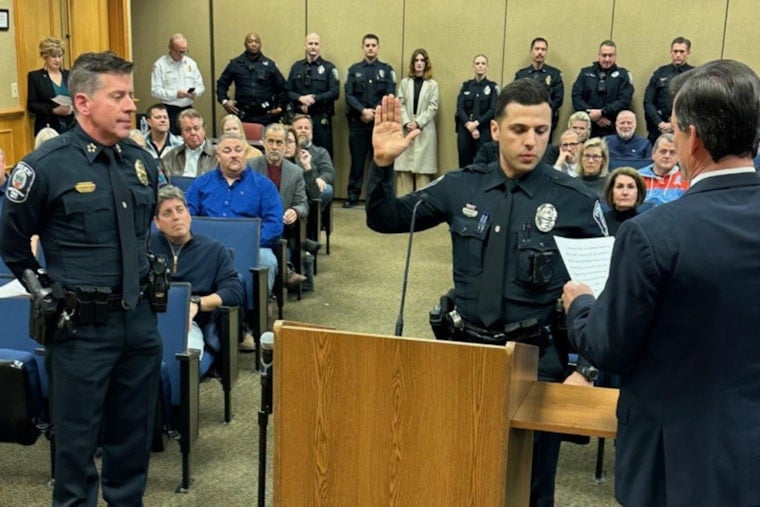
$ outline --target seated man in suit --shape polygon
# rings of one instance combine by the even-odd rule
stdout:
[[[162,167],[167,176],[176,176],[197,177],[215,168],[217,163],[215,148],[206,135],[203,118],[196,109],[186,109],[181,112],[178,119],[180,131],[184,144],[175,147],[162,156]]]
[[[166,256],[170,261],[172,281],[183,281],[191,283],[193,295],[190,308],[191,323],[187,346],[201,351],[201,372],[208,371],[221,347],[218,331],[218,322],[216,310],[222,306],[241,306],[244,302],[244,289],[241,280],[233,266],[231,255],[223,244],[211,238],[191,233],[192,220],[184,194],[178,187],[168,185],[159,190],[154,221],[161,234],[151,235],[151,249],[154,254]]]
[[[604,138],[608,146],[610,157],[614,159],[649,159],[652,155],[652,148],[650,143],[646,137],[636,135],[635,132],[637,125],[636,116],[631,110],[623,110],[617,115],[615,124],[616,134],[609,135]]]
[[[269,179],[252,170],[245,160],[245,141],[233,134],[224,134],[220,139],[216,149],[217,153],[218,167],[198,177],[188,189],[186,197],[190,215],[218,217],[253,217],[261,219],[259,266],[268,268],[268,290],[271,295],[278,269],[277,258],[272,249],[283,233],[283,209],[281,200],[277,189]]]
[[[260,157],[251,161],[251,167],[260,174],[269,178],[277,188],[281,197],[283,210],[282,220],[285,225],[284,236],[290,241],[299,231],[296,224],[296,220],[306,220],[309,210],[309,205],[306,195],[303,171],[300,167],[285,159],[284,155],[286,135],[284,125],[274,122],[266,127],[263,134],[265,157]],[[289,287],[296,286],[305,281],[305,277],[295,272],[289,267],[288,278],[287,282]]]

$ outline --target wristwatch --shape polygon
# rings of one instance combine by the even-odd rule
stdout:
[[[599,374],[599,370],[592,366],[583,366],[577,365],[575,371],[579,373],[589,382],[594,382],[597,378]]]
[[[190,302],[196,304],[198,307],[198,312],[200,312],[202,311],[201,306],[201,297],[197,295],[194,295],[190,297]]]

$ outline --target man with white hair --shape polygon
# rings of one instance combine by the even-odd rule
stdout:
[[[653,151],[650,143],[647,138],[635,134],[637,123],[635,114],[629,110],[623,110],[618,115],[615,122],[616,134],[610,135],[604,138],[608,146],[610,157],[620,159],[650,159]]]

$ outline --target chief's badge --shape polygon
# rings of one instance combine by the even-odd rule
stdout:
[[[97,150],[97,146],[93,143],[88,143],[86,147],[87,151],[90,153],[95,153]]]
[[[79,182],[75,184],[75,190],[79,193],[91,193],[95,191],[96,187],[95,183],[90,181],[85,182]]]
[[[545,79],[545,82],[546,86],[551,86],[552,80],[551,75],[547,75]]]
[[[490,95],[491,91],[491,90],[490,86],[486,86],[484,89],[484,93],[486,96]]]
[[[149,182],[146,170],[142,160],[138,159],[134,162],[136,175],[140,183],[147,187]]]
[[[385,76],[385,71],[382,69],[381,68],[378,72],[379,78],[384,78]]]
[[[540,205],[537,209],[535,217],[535,223],[538,230],[545,233],[550,231],[554,228],[557,219],[558,213],[553,204],[549,203],[545,203]]]
[[[320,65],[317,69],[317,71],[320,75],[324,73],[325,71],[325,69],[323,65]]]
[[[21,203],[25,202],[28,196],[36,177],[36,174],[31,166],[22,161],[18,163],[11,175],[8,184],[6,192],[6,196],[9,201],[16,203]]]

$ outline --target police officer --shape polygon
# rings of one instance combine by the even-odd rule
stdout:
[[[494,117],[496,101],[500,90],[496,83],[487,79],[488,59],[485,55],[479,54],[473,59],[474,78],[463,83],[457,98],[456,123],[458,154],[460,168],[471,164],[480,147],[491,141],[490,132],[490,122]]]
[[[245,50],[242,54],[234,58],[229,62],[216,84],[217,99],[228,113],[238,115],[243,122],[259,123],[265,125],[278,121],[283,111],[286,101],[286,82],[284,77],[277,67],[275,62],[261,53],[261,38],[256,33],[248,33],[244,39]],[[227,94],[231,83],[235,83],[235,100],[230,100]]]
[[[287,83],[288,96],[294,114],[306,114],[310,116],[313,124],[313,140],[314,144],[327,150],[332,158],[333,153],[332,118],[334,114],[334,103],[339,95],[339,75],[337,69],[333,63],[323,59],[321,55],[321,39],[318,33],[310,33],[306,38],[305,46],[306,58],[293,64],[290,71]]]
[[[407,232],[416,206],[416,230],[428,229],[444,222],[449,224],[452,236],[454,289],[444,325],[437,328],[436,337],[481,343],[502,344],[509,340],[527,341],[542,346],[543,354],[539,363],[539,379],[590,385],[579,371],[567,375],[566,344],[556,313],[557,300],[568,275],[557,251],[554,236],[589,237],[606,235],[606,226],[598,199],[583,184],[540,161],[547,144],[551,123],[550,99],[544,85],[531,79],[520,79],[505,87],[499,96],[490,133],[499,141],[500,161],[485,165],[476,164],[446,174],[424,189],[396,199],[386,191],[382,181],[393,177],[393,161],[409,144],[416,134],[403,135],[399,100],[385,97],[374,128],[375,161],[368,189],[367,225],[378,232]],[[554,479],[560,442],[559,435],[536,432],[530,505],[553,505]],[[588,363],[581,359],[580,366],[588,369]]]
[[[379,39],[377,35],[369,33],[362,38],[362,45],[364,59],[349,68],[345,85],[346,110],[349,126],[349,146],[351,157],[351,166],[348,184],[348,200],[344,202],[343,208],[355,207],[361,194],[367,157],[372,153],[372,133],[375,109],[380,103],[383,96],[395,92],[396,76],[392,66],[378,60]]]
[[[602,137],[616,133],[614,124],[618,113],[625,109],[630,109],[634,89],[630,73],[624,68],[616,66],[616,43],[611,40],[605,40],[600,45],[597,62],[588,67],[582,68],[572,88],[572,100],[575,111],[584,111],[589,114],[592,124],[592,129],[590,137]]]
[[[46,360],[51,386],[52,417],[56,444],[53,505],[97,505],[99,483],[94,457],[97,446],[102,446],[102,496],[109,505],[141,505],[146,482],[162,350],[155,314],[146,296],[151,290],[146,284],[150,270],[147,254],[147,235],[155,206],[157,190],[157,165],[149,154],[127,139],[135,106],[133,99],[132,63],[108,52],[83,54],[75,61],[68,81],[78,126],[45,144],[24,158],[13,171],[0,226],[0,250],[4,261],[19,279],[26,268],[35,271],[40,267],[29,246],[30,237],[38,233],[47,263],[47,275],[38,277],[43,284],[59,284],[58,316],[48,323]]]
[[[559,111],[563,103],[564,97],[564,84],[562,80],[561,71],[554,67],[545,64],[546,57],[548,53],[548,41],[542,37],[537,37],[532,40],[530,49],[532,64],[524,68],[517,71],[515,75],[515,80],[528,77],[537,80],[545,85],[550,95],[552,112],[552,124],[550,140],[557,126],[559,118]]]
[[[683,37],[677,37],[672,41],[670,54],[672,63],[659,67],[653,74],[646,89],[644,99],[644,107],[649,141],[653,146],[659,135],[667,133],[673,134],[674,130],[670,120],[672,105],[669,90],[669,85],[671,80],[682,73],[695,68],[687,63],[690,53],[691,41]]]

